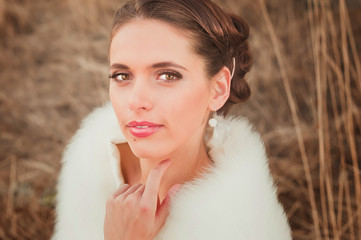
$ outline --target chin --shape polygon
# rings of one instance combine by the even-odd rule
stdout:
[[[163,146],[159,146],[159,144],[153,144],[145,142],[128,142],[131,149],[134,155],[139,158],[147,158],[162,159],[166,159],[169,154],[168,153],[167,149]]]

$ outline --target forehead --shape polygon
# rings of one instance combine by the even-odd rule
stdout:
[[[112,40],[109,54],[110,64],[117,62],[130,61],[138,64],[145,63],[150,63],[160,61],[178,61],[184,63],[192,64],[192,62],[200,59],[201,58],[192,51],[192,40],[187,36],[185,31],[175,27],[167,23],[158,20],[138,19],[125,24],[117,31]]]

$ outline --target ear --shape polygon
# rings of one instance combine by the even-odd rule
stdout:
[[[211,89],[212,87],[211,94],[212,94],[209,105],[209,110],[211,111],[215,111],[221,108],[225,103],[229,97],[230,93],[231,79],[231,75],[229,69],[225,66],[223,66],[221,70],[212,78],[211,83]]]

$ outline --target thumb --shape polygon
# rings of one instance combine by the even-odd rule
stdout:
[[[159,230],[164,224],[169,213],[169,206],[171,201],[171,197],[173,197],[180,188],[181,186],[181,184],[175,184],[168,192],[164,200],[163,200],[156,213],[157,218],[156,221],[156,228]]]

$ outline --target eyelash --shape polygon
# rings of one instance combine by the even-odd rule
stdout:
[[[161,80],[166,82],[170,82],[182,79],[182,75],[179,73],[175,71],[171,70],[161,70],[157,72],[157,74],[158,78],[163,75],[170,75],[174,77],[174,79],[169,80],[165,79],[161,79]]]
[[[115,81],[118,82],[129,81],[127,80],[118,80],[117,77],[120,76],[124,75],[126,76],[130,76],[130,74],[128,73],[124,73],[122,72],[118,73],[120,72],[116,73],[115,73],[109,76],[109,78],[110,78]]]
[[[157,80],[160,76],[165,75],[170,75],[174,77],[175,78],[170,80],[164,79],[160,79],[161,81],[169,83],[175,81],[182,79],[182,75],[179,73],[175,71],[171,70],[161,70],[156,73],[157,76]],[[131,73],[117,72],[113,74],[108,77],[112,79],[116,82],[123,82],[131,80],[131,78],[129,79],[118,80],[117,77],[119,76],[123,76],[130,77]]]

